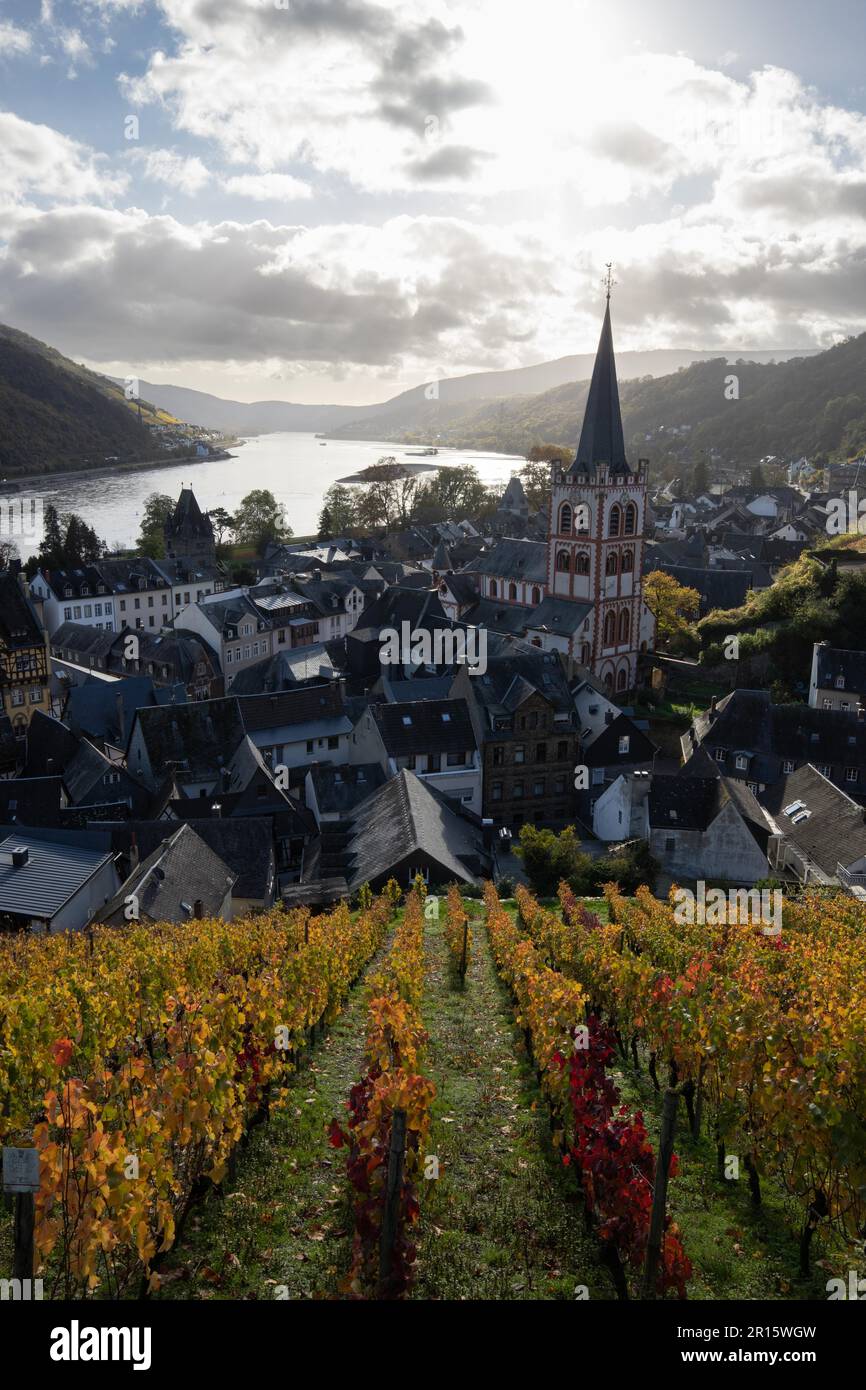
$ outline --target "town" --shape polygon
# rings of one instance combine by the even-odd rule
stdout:
[[[29,582],[14,559],[2,574],[3,779],[0,789],[0,914],[6,927],[55,932],[121,920],[133,894],[143,918],[179,923],[193,916],[238,917],[279,905],[318,908],[388,882],[478,885],[485,879],[528,882],[520,851],[523,827],[557,833],[574,826],[582,851],[599,864],[648,851],[662,897],[671,883],[829,885],[866,900],[866,653],[818,640],[800,646],[789,689],[775,694],[765,653],[726,655],[705,645],[700,661],[680,654],[695,637],[688,616],[724,640],[724,614],[773,589],[803,556],[824,575],[860,574],[865,557],[834,524],[834,488],[856,497],[857,466],[829,469],[829,490],[805,484],[806,460],[796,460],[790,484],[713,484],[688,497],[676,481],[653,489],[649,461],[626,458],[608,303],[575,460],[551,462],[547,501],[533,513],[517,473],[485,527],[467,518],[304,543],[270,541],[242,584],[218,556],[212,520],[188,486],[163,524],[163,559],[128,553],[65,569],[39,565]]]

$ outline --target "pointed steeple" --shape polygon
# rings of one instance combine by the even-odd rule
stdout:
[[[572,472],[591,472],[599,465],[608,465],[614,468],[627,468],[610,319],[610,291],[608,287],[606,309],[589,390],[582,429]]]

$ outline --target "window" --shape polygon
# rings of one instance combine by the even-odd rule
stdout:
[[[744,755],[740,754],[736,756],[735,765],[738,770],[746,770],[748,767],[748,757]]]
[[[524,785],[522,781],[514,782],[512,794],[513,798],[518,799],[522,798],[524,794]]]
[[[152,608],[154,605],[154,599],[153,595],[148,595],[148,607]]]
[[[510,601],[517,601],[518,595],[516,583],[510,582],[508,588],[508,597]]]
[[[616,641],[616,614],[610,611],[605,618],[604,631],[604,645],[607,647],[615,645]]]
[[[233,664],[233,653],[231,649],[227,649],[226,658],[227,664]]]
[[[140,600],[137,596],[134,600],[134,607],[136,610],[140,609],[141,603],[140,605]]]
[[[110,615],[112,612],[112,603],[109,601],[107,601],[104,606],[104,611],[106,615]]]
[[[620,614],[619,623],[619,641],[621,645],[629,641],[630,634],[630,612],[625,608]]]
[[[618,572],[618,557],[615,551],[610,551],[607,556],[605,570],[606,576],[616,576]]]
[[[858,769],[855,767],[847,767],[845,773],[845,780],[849,783],[856,783],[858,780]]]
[[[621,755],[629,752],[630,742],[630,735],[624,735],[619,738],[618,745],[618,750]]]
[[[570,572],[570,565],[569,552],[565,550],[558,550],[556,558],[556,568],[558,572]]]
[[[624,574],[633,572],[634,563],[634,553],[630,550],[626,550],[622,553],[621,564],[621,572]]]
[[[35,704],[39,703],[42,697],[42,692],[40,686],[34,686],[30,688],[29,696],[31,704]]]
[[[93,615],[92,609],[92,605],[88,604],[84,604],[84,618],[91,618]]]
[[[545,781],[543,780],[538,780],[533,783],[533,795],[537,797],[545,796]]]
[[[75,619],[80,619],[82,612],[80,605],[75,605],[73,610]]]
[[[536,750],[536,762],[545,762],[547,758],[547,743],[538,743]]]
[[[126,600],[122,598],[119,602],[119,607],[121,612],[126,612]]]
[[[821,765],[818,769],[820,773],[824,776],[828,778],[831,776],[832,769],[831,765],[825,765]]]
[[[569,755],[568,750],[568,743],[565,741],[559,741],[557,745],[557,760],[562,761],[567,759]]]
[[[502,799],[502,782],[494,782],[492,785],[492,800],[499,801]]]
[[[573,518],[572,509],[569,503],[565,502],[560,508],[559,517],[559,534],[571,535]]]
[[[562,776],[555,777],[554,786],[554,795],[561,796],[565,794],[566,786],[566,779]]]
[[[306,752],[311,755],[314,751],[314,740],[311,739],[306,741]]]
[[[594,786],[603,784],[604,780],[604,768],[594,768],[592,771],[591,784]]]
[[[68,621],[72,619],[72,607],[64,607],[64,620]]]
[[[845,689],[845,678],[843,674],[839,674],[835,679],[835,689]]]
[[[621,668],[617,676],[616,687],[617,691],[623,691],[627,688],[628,676],[627,668]]]
[[[669,853],[675,851],[676,847],[676,837],[670,836],[665,838],[664,846],[665,852]]]
[[[634,535],[637,528],[637,506],[633,503],[629,503],[625,510],[625,515],[624,534],[629,535]]]
[[[532,604],[538,606],[541,602],[541,590],[535,585],[532,590]]]
[[[95,617],[102,617],[102,604],[100,603],[93,604],[94,614]]]
[[[459,751],[457,752],[449,752],[447,755],[447,766],[457,766],[462,767],[466,765],[465,752]]]
[[[24,690],[15,687],[12,691],[11,704],[14,706],[24,705],[25,701]]]
[[[575,572],[579,575],[587,575],[590,571],[590,560],[587,552],[579,552],[576,557],[575,568]]]
[[[617,537],[621,534],[622,516],[621,508],[618,504],[614,504],[609,514],[608,533],[608,537]]]
[[[492,597],[497,597],[498,592],[497,583],[495,579],[491,579],[489,582],[489,595]]]
[[[502,766],[504,762],[504,748],[501,746],[494,746],[493,751],[493,766]]]
[[[253,644],[253,649],[252,649],[254,657],[258,657],[259,653],[259,643],[257,642]]]
[[[251,655],[251,646],[248,644],[244,646],[244,659],[249,659]]]
[[[795,769],[795,763],[791,760],[785,760],[783,763],[783,772],[786,774],[792,773]]]
[[[525,761],[525,745],[516,745],[515,748],[514,760],[516,764],[523,764]]]
[[[717,747],[714,751],[715,760],[718,762],[724,762],[726,757],[726,752],[724,748]]]

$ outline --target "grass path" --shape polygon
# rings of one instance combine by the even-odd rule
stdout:
[[[566,1177],[551,1148],[547,1109],[529,1062],[504,988],[497,976],[482,922],[474,922],[471,961],[464,990],[453,978],[441,924],[426,923],[426,968],[423,1018],[430,1037],[424,1071],[436,1082],[437,1094],[428,1153],[439,1158],[440,1177],[423,1185],[417,1278],[412,1295],[417,1299],[574,1299],[576,1286],[586,1285],[591,1299],[612,1297],[608,1274],[599,1265],[593,1243],[585,1236],[580,1208],[569,1196]]]
[[[361,980],[354,987],[346,1008],[321,1040],[317,1039],[310,1062],[299,1070],[272,1110],[270,1122],[253,1130],[248,1146],[239,1151],[238,1178],[224,1197],[210,1196],[191,1216],[182,1239],[162,1268],[163,1297],[272,1299],[280,1286],[287,1290],[278,1296],[299,1299],[332,1296],[348,1263],[352,1230],[344,1154],[329,1148],[325,1132],[333,1117],[345,1118],[345,1104],[350,1088],[362,1075],[365,1032],[365,990]]]

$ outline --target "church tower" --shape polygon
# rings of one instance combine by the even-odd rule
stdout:
[[[575,460],[571,465],[553,464],[548,547],[548,593],[587,606],[586,619],[572,639],[571,655],[595,674],[612,695],[632,690],[636,684],[639,652],[653,649],[655,622],[642,599],[642,574],[644,555],[648,460],[639,459],[635,468],[626,459],[610,320],[610,270],[608,266],[606,308]]]

